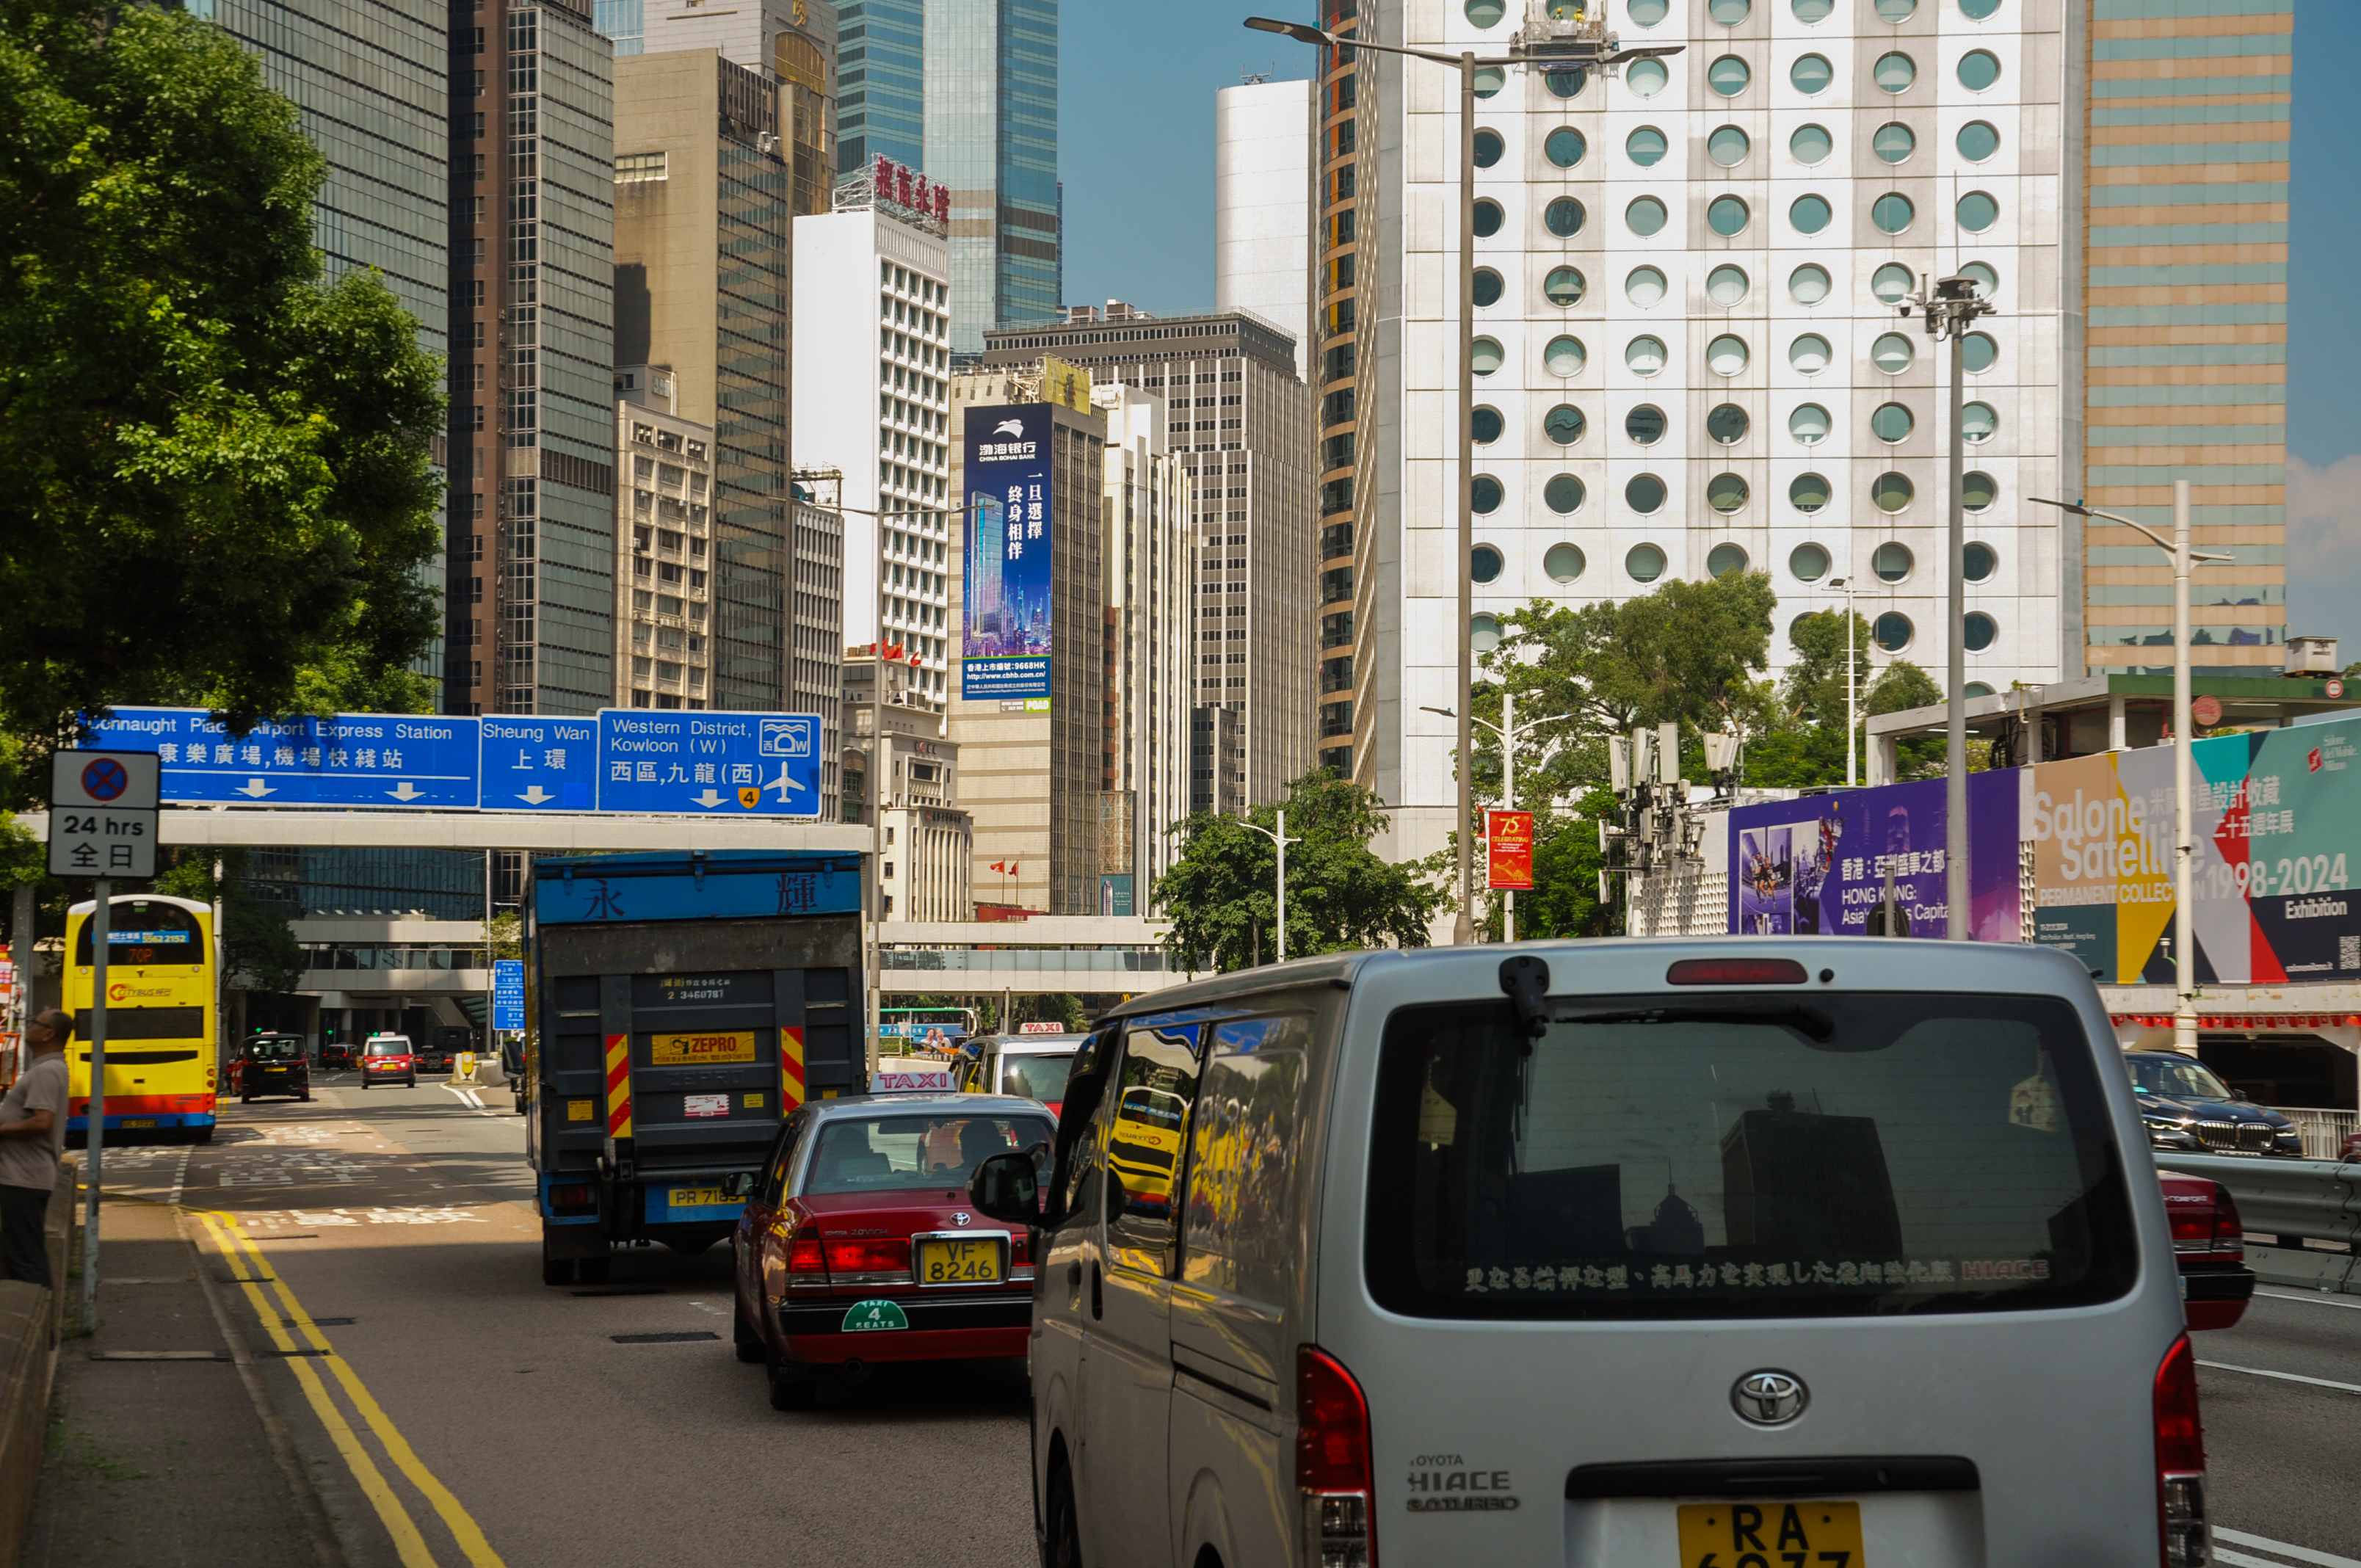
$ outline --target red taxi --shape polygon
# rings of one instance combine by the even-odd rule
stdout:
[[[365,1042],[361,1059],[362,1074],[361,1087],[364,1091],[379,1083],[401,1082],[406,1087],[416,1088],[419,1059],[408,1036],[396,1034],[380,1033],[371,1035]]]
[[[1004,1095],[929,1094],[850,1097],[806,1104],[785,1122],[752,1186],[735,1236],[737,1348],[740,1360],[767,1365],[771,1403],[779,1409],[807,1409],[839,1384],[860,1380],[878,1362],[1023,1357],[1029,1333],[1034,1268],[1026,1231],[994,1222],[972,1208],[968,1180],[987,1156],[1049,1145],[1055,1128],[1039,1103]]]
[[[2257,1277],[2244,1260],[2243,1222],[2232,1195],[2224,1186],[2213,1179],[2164,1171],[2160,1179],[2180,1277],[2187,1326],[2193,1331],[2231,1328],[2239,1321],[2253,1294]]]

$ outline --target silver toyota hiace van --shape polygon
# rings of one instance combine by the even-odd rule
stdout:
[[[1077,1058],[1049,1163],[1015,1153],[985,1162],[970,1191],[986,1213],[1042,1227],[1030,1347],[1036,1519],[1049,1568],[1353,1568],[1552,1563],[1582,1568],[2188,1568],[2210,1562],[2195,1383],[2158,1182],[2105,1014],[2086,970],[2056,950],[1926,941],[1752,938],[1528,944],[1299,960],[1161,992],[1116,1008]]]

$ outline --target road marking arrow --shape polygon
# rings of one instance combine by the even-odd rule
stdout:
[[[274,793],[273,787],[269,785],[259,777],[249,779],[245,784],[234,787],[234,793],[237,793],[251,798],[259,799],[270,793]]]
[[[395,789],[385,792],[397,800],[405,803],[423,797],[423,792],[419,791],[408,781],[401,781]]]
[[[517,797],[530,805],[538,806],[557,798],[535,784]]]
[[[693,798],[693,803],[709,808],[722,805],[722,798],[713,788],[709,787],[702,795]]]

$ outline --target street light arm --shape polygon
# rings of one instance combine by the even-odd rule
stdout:
[[[1281,34],[1297,41],[1318,47],[1367,49],[1424,60],[1455,67],[1462,66],[1462,57],[1407,48],[1370,42],[1333,33],[1304,24],[1290,23],[1265,17],[1248,17],[1243,22],[1246,28]],[[1509,63],[1503,60],[1485,60],[1478,63]]]
[[[2175,544],[2153,529],[2134,520],[2106,511],[2071,503],[2040,498],[2026,498],[2034,503],[2053,507],[2070,513],[2133,528],[2169,554],[2175,552]],[[2192,564],[2228,564],[2235,561],[2235,555],[2191,550],[2190,559]]]

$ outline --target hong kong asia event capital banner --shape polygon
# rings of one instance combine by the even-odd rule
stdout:
[[[1052,521],[1051,422],[1049,404],[967,408],[965,411],[964,485],[967,503],[961,696],[967,699],[1050,698]]]
[[[2199,983],[2241,984],[2361,974],[2361,898],[2355,890],[2356,826],[2361,826],[2361,723],[2329,723],[2200,740],[2192,749],[2193,924]],[[2092,755],[1969,777],[1971,931],[1976,940],[2041,943],[2076,954],[2105,983],[2169,983],[2173,977],[2173,748],[2163,746]],[[1938,778],[1739,808],[1730,813],[1730,930],[1742,934],[1861,934],[1891,872],[1903,922],[1894,934],[1941,938],[1946,926],[1946,784]]]

